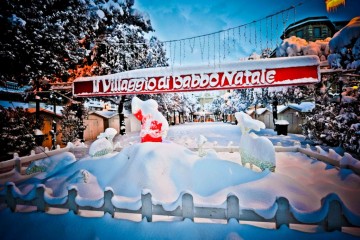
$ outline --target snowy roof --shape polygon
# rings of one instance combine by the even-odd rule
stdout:
[[[277,108],[277,113],[281,113],[290,108],[296,111],[301,112],[309,112],[313,110],[315,106],[315,103],[313,102],[303,102],[299,104],[294,103],[290,103],[287,105],[278,105]],[[260,115],[268,111],[272,112],[272,106],[268,106],[267,108],[259,108],[256,110],[256,114],[259,115]]]
[[[53,111],[47,110],[49,109],[41,108],[40,107],[40,112],[45,113],[47,113],[51,115],[54,115]],[[36,112],[36,108],[28,108],[29,113],[34,113]],[[57,112],[56,116],[58,117],[62,117],[62,113],[60,112],[59,114],[58,111],[55,112]]]
[[[0,101],[0,105],[4,107],[5,108],[15,108],[13,107],[29,108],[29,103],[20,102],[4,101]]]
[[[335,28],[334,24],[328,19],[329,18],[325,16],[321,16],[319,17],[311,17],[303,19],[289,25],[285,30],[285,32],[287,32],[297,27],[307,24],[317,22],[324,22],[328,23],[330,27],[334,30]]]
[[[113,117],[117,115],[118,115],[118,113],[113,111],[96,111],[95,113],[98,115],[102,116],[100,117],[108,118],[108,119]]]
[[[26,86],[20,87],[17,89],[13,89],[6,87],[4,87],[0,86],[0,92],[16,93],[23,93],[31,89],[31,86]]]
[[[249,109],[245,111],[248,115],[250,115],[254,113],[255,109],[253,108],[251,109]]]
[[[269,109],[266,108],[260,108],[256,109],[256,114],[259,115],[263,114],[264,113]]]
[[[102,101],[88,101],[84,103],[84,106],[87,107],[102,107],[103,109],[104,105],[104,102]]]
[[[62,116],[62,114],[63,106],[56,106],[56,115]],[[54,112],[54,106],[52,105],[47,105],[43,108],[46,110],[52,113]]]
[[[0,101],[0,105],[6,108],[13,108],[20,107],[26,109],[28,109],[31,113],[36,111],[36,108],[35,103],[31,102],[29,103],[20,102],[4,101]],[[53,114],[53,105],[49,105],[44,103],[40,103],[40,111],[45,112],[52,114]],[[56,106],[56,115],[60,117],[62,114],[63,106]]]
[[[315,103],[313,102],[303,102],[299,104],[292,103],[288,105],[291,108],[300,112],[308,112],[312,111],[315,107]]]

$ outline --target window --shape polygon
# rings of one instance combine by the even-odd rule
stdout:
[[[320,38],[321,36],[321,28],[319,27],[314,27],[314,32],[313,30],[314,36],[314,38]]]
[[[303,30],[300,30],[296,32],[296,36],[300,38],[303,38]]]

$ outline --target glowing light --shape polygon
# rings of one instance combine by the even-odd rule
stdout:
[[[329,12],[336,9],[337,7],[341,5],[345,5],[345,0],[325,0],[326,6],[327,11]]]

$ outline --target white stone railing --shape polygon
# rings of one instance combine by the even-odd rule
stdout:
[[[44,151],[36,154],[34,150],[32,150],[29,156],[27,156],[19,157],[18,153],[14,153],[13,157],[14,158],[9,160],[0,162],[0,172],[3,172],[0,174],[0,178],[5,178],[13,174],[13,169],[19,173],[24,175],[26,167],[27,166],[32,162],[44,159],[45,158],[53,156],[64,152],[70,152],[74,153],[75,156],[79,156],[76,158],[79,158],[87,153],[87,148],[83,147],[73,147],[73,145],[72,144],[68,144],[65,148],[61,148],[58,144],[56,149],[53,150],[49,150],[46,146],[44,150]]]
[[[296,142],[294,146],[290,147],[283,147],[279,142],[277,146],[275,146],[275,151],[278,152],[299,152],[304,154],[310,157],[334,166],[338,168],[347,169],[348,169],[352,170],[355,174],[360,175],[360,165],[352,165],[345,162],[347,161],[341,161],[345,158],[351,158],[351,155],[347,153],[344,154],[344,156],[337,155],[333,150],[326,152],[323,150],[318,146],[316,147],[316,151],[312,150],[308,144],[305,148],[300,147],[300,143]],[[358,160],[353,158],[355,162],[356,161],[360,161]]]
[[[3,169],[7,169],[7,172],[0,174],[0,178],[7,176],[11,170],[15,168],[15,170],[22,174],[23,173],[22,168],[25,164],[64,152],[70,151],[75,155],[77,159],[78,159],[86,155],[88,149],[85,147],[73,147],[70,143],[64,148],[60,148],[58,144],[56,151],[55,149],[50,151],[45,147],[45,151],[37,154],[32,150],[30,156],[19,157],[17,153],[14,154],[14,158],[6,161],[0,162],[0,171],[4,172]],[[332,165],[339,168],[347,169],[351,170],[358,175],[360,175],[360,165],[356,166],[347,164],[341,164],[341,159],[336,159],[328,154],[326,155],[320,153],[321,151],[320,147],[317,147],[317,151],[312,151],[308,144],[305,149],[301,147],[300,142],[295,142],[293,146],[282,146],[280,142],[278,142],[275,147],[275,152],[299,152],[304,154],[308,156]],[[204,148],[205,151],[211,149],[215,150],[217,152],[228,152],[230,153],[239,152],[239,146],[214,146],[210,148]],[[189,149],[193,151],[198,151],[198,147],[190,147]],[[116,148],[115,151],[121,151],[123,148]],[[347,152],[344,156],[348,157]]]
[[[334,166],[338,168],[348,169],[352,170],[355,174],[360,175],[360,165],[356,166],[347,164],[348,163],[341,163],[344,161],[340,161],[345,157],[351,156],[346,152],[343,158],[339,155],[334,154],[331,156],[330,152],[325,154],[324,155],[325,151],[318,146],[316,147],[316,151],[312,150],[308,144],[305,148],[301,147],[300,142],[294,142],[294,146],[282,146],[280,141],[275,146],[275,152],[299,152],[304,154],[310,157]],[[239,146],[217,146],[209,148],[204,147],[203,150],[207,150],[212,149],[218,152],[228,152],[230,153],[239,152]],[[188,149],[194,151],[198,151],[197,147],[196,146]],[[324,152],[323,154],[320,152]]]
[[[36,190],[36,196],[32,199],[23,199],[14,194],[16,186],[13,182],[6,185],[6,195],[0,195],[0,203],[6,204],[11,210],[16,211],[17,205],[26,205],[36,207],[37,211],[45,212],[50,208],[57,208],[69,210],[81,215],[81,210],[99,211],[104,213],[108,213],[113,216],[117,213],[121,213],[140,214],[151,222],[153,215],[170,216],[192,219],[197,218],[221,219],[226,220],[235,219],[239,221],[274,222],[277,228],[284,224],[289,226],[289,224],[316,224],[322,226],[328,231],[337,230],[341,230],[341,227],[352,226],[360,227],[360,219],[349,218],[343,210],[344,205],[334,193],[332,197],[326,197],[322,199],[322,206],[320,212],[326,211],[326,215],[312,222],[308,222],[295,217],[297,215],[291,207],[288,200],[282,197],[278,197],[275,203],[277,206],[277,212],[273,217],[268,219],[263,217],[256,213],[256,210],[246,209],[239,205],[239,199],[233,195],[229,195],[226,201],[226,207],[211,207],[195,206],[192,194],[186,193],[181,195],[182,205],[171,211],[166,211],[161,205],[153,204],[151,193],[141,195],[141,207],[136,210],[131,210],[117,207],[112,201],[114,194],[112,190],[105,190],[101,208],[97,208],[89,206],[79,205],[76,201],[78,194],[76,188],[69,189],[65,204],[50,204],[45,201],[45,189],[43,185],[39,185]],[[295,145],[290,147],[284,147],[278,144],[275,147],[276,152],[300,152],[308,156],[322,161],[340,168],[349,168],[360,176],[360,169],[352,165],[341,164],[341,157],[337,155],[324,154],[318,147],[316,151],[311,150],[309,146],[302,148],[299,143],[295,143]],[[86,149],[82,148],[73,148],[69,144],[66,148],[58,149],[51,151],[45,150],[45,152],[23,157],[14,156],[14,159],[0,163],[0,169],[5,168],[14,168],[20,173],[24,164],[68,151],[82,151],[82,155]],[[238,146],[230,146],[228,147],[214,147],[213,149],[218,152],[234,152],[238,151]],[[196,148],[191,149],[196,151]]]
[[[113,205],[114,192],[110,189],[105,190],[102,199],[95,200],[97,202],[101,201],[101,207],[85,206],[77,203],[78,192],[76,188],[70,188],[63,204],[49,204],[45,199],[45,190],[44,185],[37,185],[36,194],[33,199],[23,199],[19,197],[13,197],[17,190],[14,183],[9,183],[6,187],[6,195],[0,197],[0,203],[5,204],[13,211],[17,212],[17,206],[31,206],[36,207],[36,211],[42,212],[46,212],[51,208],[55,208],[69,210],[81,216],[84,211],[93,211],[107,213],[114,217],[116,213],[139,214],[148,221],[152,222],[153,216],[170,216],[177,217],[183,220],[186,218],[193,221],[194,218],[217,219],[227,220],[234,219],[238,221],[246,221],[275,223],[276,229],[282,225],[297,224],[319,225],[327,231],[341,230],[342,227],[359,227],[360,220],[353,216],[351,217],[347,216],[347,212],[343,210],[343,204],[339,198],[334,194],[329,195],[321,200],[321,209],[315,211],[319,213],[314,219],[313,213],[308,213],[298,212],[292,208],[288,200],[283,197],[278,197],[274,203],[277,210],[274,216],[266,218],[258,214],[255,210],[240,206],[238,197],[230,194],[227,198],[225,203],[218,207],[196,206],[193,200],[193,196],[188,193],[181,194],[178,198],[181,198],[181,205],[174,210],[170,211],[165,210],[163,206],[153,203],[151,193],[141,194],[141,205],[139,209],[133,210],[117,207],[118,203]]]

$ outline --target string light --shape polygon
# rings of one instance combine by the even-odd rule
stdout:
[[[164,41],[161,43],[165,44],[165,49],[168,43],[169,45],[169,53],[171,62],[174,63],[176,59],[177,42],[179,42],[179,54],[180,56],[178,61],[181,65],[188,55],[186,53],[187,43],[193,55],[197,39],[199,39],[199,43],[201,56],[201,60],[204,61],[206,48],[206,36],[208,43],[207,42],[208,62],[210,66],[210,57],[211,53],[210,42],[210,37],[212,34],[214,39],[213,46],[214,50],[213,54],[214,62],[214,67],[216,64],[216,50],[218,53],[218,63],[221,64],[221,56],[224,60],[231,53],[231,49],[236,49],[236,43],[237,43],[235,30],[237,30],[238,44],[241,44],[242,41],[246,43],[255,44],[255,49],[257,49],[260,40],[260,49],[262,49],[262,39],[263,35],[262,31],[262,21],[265,20],[266,28],[266,48],[269,48],[269,41],[272,49],[274,42],[273,35],[279,32],[279,15],[281,14],[283,26],[283,36],[285,39],[285,28],[290,16],[290,10],[293,10],[294,17],[294,21],[296,21],[296,8],[302,5],[304,3],[300,3],[296,5],[254,21],[231,28],[197,36],[175,40]],[[274,28],[273,17],[276,17],[276,32],[273,32]],[[232,29],[232,44],[230,41],[230,32]],[[139,43],[143,45],[148,43]],[[259,35],[258,32],[258,26],[259,28]],[[224,43],[221,43],[222,39]],[[244,28],[242,33],[242,28]]]

